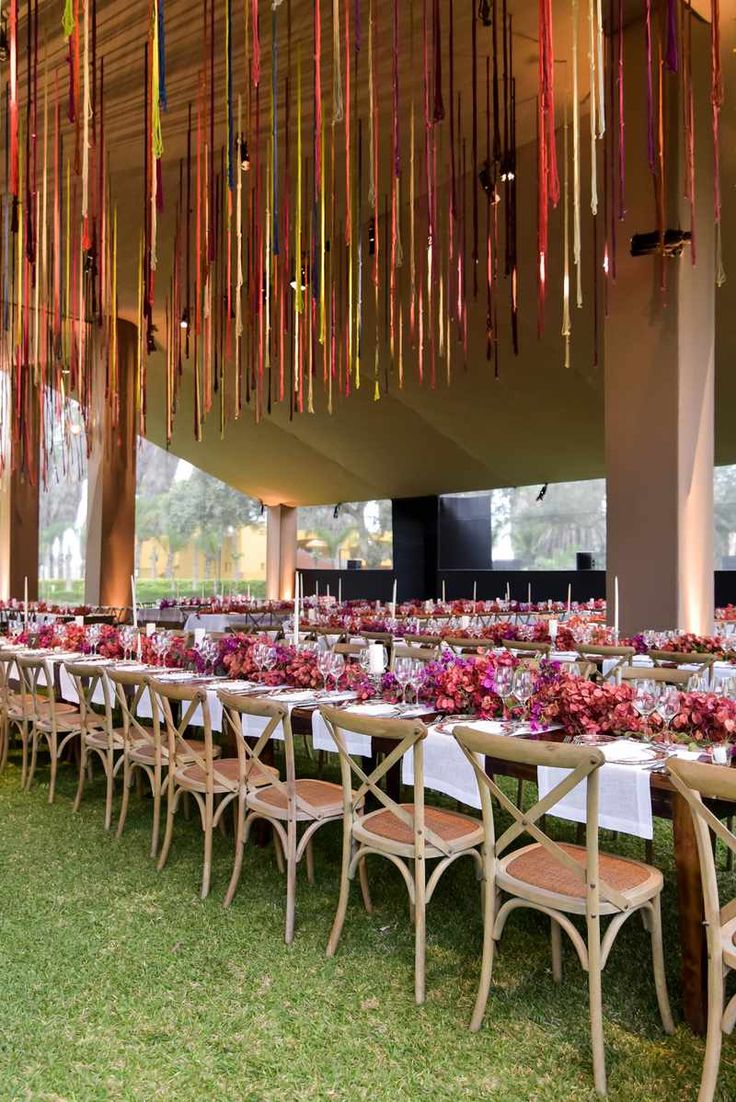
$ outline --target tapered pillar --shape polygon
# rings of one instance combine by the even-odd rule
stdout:
[[[296,566],[297,536],[297,508],[283,505],[267,506],[267,546],[266,591],[267,597],[271,599],[291,599],[294,595],[294,581]]]
[[[28,387],[20,397],[20,405],[23,411],[20,420],[21,436],[14,439],[10,421],[6,419],[3,425],[2,453],[4,460],[4,468],[0,480],[0,599],[23,598],[27,578],[29,600],[36,600],[38,596],[39,554],[39,474],[40,420],[39,396],[36,388]],[[17,394],[10,399],[10,389],[7,376],[0,376],[0,385],[3,389],[3,405],[5,409],[16,408]]]
[[[87,541],[85,582],[85,602],[96,605],[128,606],[131,600],[130,577],[134,573],[137,434],[135,402],[137,331],[133,324],[120,320],[118,324],[119,413],[116,420],[111,400],[105,394],[105,364],[100,360],[95,381],[94,406],[90,425],[91,449],[88,466]]]
[[[619,579],[621,634],[630,634],[646,628],[712,632],[713,617],[713,533],[715,236],[713,216],[712,155],[709,133],[709,28],[694,18],[692,29],[696,148],[696,266],[687,245],[679,258],[633,257],[628,253],[631,235],[657,229],[652,180],[647,161],[646,101],[640,81],[626,81],[626,220],[618,234],[617,279],[609,288],[605,338],[605,409],[607,496],[607,589],[610,621],[613,615],[614,577]],[[683,114],[677,79],[665,73],[666,114],[665,228],[689,229],[690,217],[685,195]],[[640,24],[625,31],[626,73],[645,73]]]

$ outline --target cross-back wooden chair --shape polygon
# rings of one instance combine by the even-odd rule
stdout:
[[[665,650],[651,649],[647,653],[657,667],[675,666],[676,667],[685,666],[696,667],[689,671],[691,677],[695,673],[709,673],[716,659],[716,655],[700,652],[678,652]]]
[[[460,637],[448,637],[443,641],[459,655],[466,654],[473,654],[479,651],[490,650],[494,650],[498,645],[496,641],[492,639],[483,637],[478,638]]]
[[[596,664],[600,663],[602,668],[604,660],[610,660],[614,663],[604,675],[601,668],[601,680],[614,682],[619,680],[623,667],[630,666],[635,653],[635,648],[626,646],[609,646],[603,645],[599,646],[579,645],[575,649],[582,660]]]
[[[152,693],[154,738],[162,740],[161,723],[167,746],[168,772],[166,829],[157,867],[160,871],[166,863],[172,842],[174,818],[180,800],[184,795],[193,798],[199,810],[204,836],[204,857],[201,898],[206,898],[210,887],[213,834],[229,805],[238,798],[241,784],[239,757],[225,759],[214,742],[209,703],[206,690],[195,683],[184,684],[149,677],[146,681]],[[203,740],[197,742],[185,736],[194,719],[202,725]],[[180,707],[181,715],[177,723],[172,705]]]
[[[16,660],[21,651],[18,647],[9,646],[0,648],[0,773],[7,764],[12,734],[15,733],[20,738],[22,753],[21,778],[21,788],[25,788],[28,769],[28,754],[34,715],[34,702],[31,693],[24,693],[21,686],[20,675]],[[66,702],[56,702],[55,708],[59,714],[76,712],[74,705]],[[48,710],[49,704],[45,697],[36,701],[36,705],[39,709]]]
[[[621,670],[621,681],[633,682],[644,680],[649,680],[674,686],[685,689],[692,676],[692,671],[671,667],[655,667],[624,666]]]
[[[398,643],[392,647],[390,663],[390,669],[393,670],[397,659],[402,658],[407,658],[425,663],[436,661],[439,655],[439,648],[436,646],[423,646]]]
[[[123,743],[123,788],[121,805],[115,837],[120,837],[123,831],[128,811],[130,790],[135,779],[145,777],[150,785],[153,801],[152,834],[150,856],[157,857],[160,823],[161,801],[167,785],[168,745],[161,737],[160,725],[156,727],[144,725],[138,714],[142,699],[150,694],[146,679],[145,668],[132,668],[120,665],[108,668],[107,677],[113,689],[120,712]]]
[[[343,813],[342,786],[318,779],[297,778],[296,773],[293,737],[289,709],[280,703],[259,697],[248,697],[222,690],[217,693],[225,711],[226,721],[235,738],[240,766],[240,781],[236,838],[236,860],[224,904],[230,906],[241,875],[244,848],[254,822],[260,820],[268,822],[285,857],[287,894],[285,929],[285,942],[291,944],[294,934],[297,866],[305,855],[309,882],[314,883],[312,837],[324,824],[341,820]],[[280,732],[284,739],[285,781],[280,778],[277,770],[264,763],[263,757],[272,737]],[[258,734],[248,735],[248,716],[264,724]],[[364,889],[368,909],[370,904],[365,882]]]
[[[393,635],[389,632],[381,631],[363,631],[365,632],[354,633],[364,639],[365,639],[366,643],[374,642],[381,643],[388,648],[392,645]]]
[[[721,907],[718,888],[713,842],[718,838],[727,846],[730,854],[736,853],[736,835],[716,817],[703,801],[703,796],[736,802],[736,770],[722,766],[671,758],[666,765],[672,784],[688,803],[694,824],[701,874],[708,957],[708,1013],[706,1047],[698,1102],[713,1102],[717,1083],[723,1034],[732,1034],[736,1020],[736,994],[724,1006],[726,978],[729,972],[736,969],[736,897]]]
[[[550,918],[553,979],[562,982],[561,931],[568,933],[584,970],[588,972],[589,1002],[595,1088],[601,1096],[607,1093],[602,1015],[601,974],[620,929],[631,915],[640,912],[651,937],[654,980],[660,1013],[665,1031],[673,1032],[664,968],[660,904],[663,879],[660,871],[639,861],[598,852],[599,770],[606,758],[598,748],[491,735],[460,725],[452,733],[475,771],[482,808],[484,831],[483,863],[484,883],[484,917],[481,977],[470,1029],[477,1030],[481,1025],[489,992],[495,944],[500,940],[508,916],[518,908],[532,908]],[[529,766],[549,766],[566,771],[557,784],[529,810],[520,809],[506,794],[486,768],[485,757]],[[554,814],[555,806],[580,783],[586,783],[586,846],[557,843],[546,832],[543,816]],[[497,836],[492,796],[512,822]],[[584,937],[572,921],[573,916],[585,917]],[[611,917],[605,933],[601,937],[601,917]],[[510,849],[528,836],[528,844]]]
[[[479,848],[484,830],[478,819],[453,811],[424,804],[423,744],[428,729],[419,721],[361,716],[347,711],[323,707],[320,711],[335,742],[340,758],[343,810],[343,841],[339,901],[327,949],[328,956],[334,955],[341,935],[347,908],[350,882],[368,855],[374,854],[387,858],[399,869],[407,887],[415,930],[415,998],[419,1005],[425,1000],[425,912],[441,876],[458,857],[469,856],[480,866]],[[380,785],[389,772],[410,751],[414,756],[414,799],[412,803],[398,803]],[[350,755],[342,731],[365,735],[384,741],[390,748],[377,766],[366,771],[364,760]],[[369,795],[379,802],[379,809],[362,814],[363,802]],[[429,859],[438,863],[427,880],[426,865]]]
[[[30,738],[31,754],[26,779],[26,790],[30,789],[35,773],[39,743],[45,740],[50,754],[50,774],[48,802],[54,801],[58,762],[67,744],[80,735],[82,724],[80,712],[57,699],[53,663],[43,655],[18,654],[16,660],[20,681],[20,692],[26,720],[30,726]]]
[[[109,830],[111,824],[115,779],[123,762],[122,751],[124,746],[122,729],[115,729],[113,719],[114,691],[106,676],[106,664],[92,661],[70,662],[63,663],[73,682],[78,696],[81,721],[78,787],[74,803],[74,811],[78,811],[82,799],[90,758],[95,755],[100,758],[106,777],[106,787],[104,829]],[[102,697],[102,713],[96,711],[94,705],[98,690]]]
[[[425,634],[416,634],[415,633],[402,635],[402,641],[406,644],[413,644],[423,646],[437,647],[439,644],[439,638],[437,635]]]
[[[503,639],[501,642],[503,647],[513,654],[523,659],[548,657],[553,648],[551,643],[524,640],[508,639]]]

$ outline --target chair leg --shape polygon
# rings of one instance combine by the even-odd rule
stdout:
[[[155,859],[158,850],[160,827],[162,792],[162,785],[161,772],[160,768],[154,768],[153,807],[151,845],[150,856]]]
[[[274,852],[279,873],[283,875],[285,871],[284,856],[280,837],[275,829],[273,829],[273,840]]]
[[[555,919],[551,919],[551,944],[552,970],[554,982],[558,984],[562,982],[562,963],[561,940],[561,930],[559,924]]]
[[[38,733],[34,730],[30,734],[31,744],[31,751],[30,762],[27,770],[25,786],[26,791],[30,791],[36,767],[38,746]]]
[[[157,863],[157,870],[162,870],[167,860],[172,840],[173,833],[174,813],[174,800],[176,789],[172,779],[170,779],[167,797],[167,804],[166,821],[164,839]]]
[[[201,889],[201,898],[205,899],[209,893],[211,876],[213,837],[214,797],[212,793],[205,794],[204,855],[204,860],[203,875]]]
[[[312,840],[311,838],[307,844],[305,853],[308,883],[313,886],[315,882],[314,873],[314,857]],[[288,863],[288,853],[287,855],[287,865]]]
[[[24,721],[20,728],[20,732],[22,751],[21,776],[21,789],[26,789],[28,769],[28,732],[27,725]]]
[[[727,849],[726,862],[726,867],[727,871],[732,871],[734,864],[734,855],[733,851],[730,847]],[[732,815],[727,818],[726,823],[728,829],[732,834],[734,831],[734,816]]]
[[[121,805],[118,822],[116,830],[116,837],[120,838],[122,833],[127,815],[130,789],[132,782],[130,763],[126,752],[124,750],[123,777],[123,789]]]
[[[668,995],[665,970],[661,915],[661,900],[659,894],[652,902],[650,914],[653,971],[658,1004],[663,1027],[666,1033],[670,1034],[674,1033],[674,1027]]]
[[[724,982],[722,958],[719,951],[709,957],[708,976],[708,1012],[706,1042],[702,1076],[697,1102],[712,1102],[715,1095],[718,1076],[723,1032],[721,1025],[722,1021],[724,997]]]
[[[113,751],[111,751],[106,754],[105,762],[106,780],[106,791],[105,814],[104,827],[105,831],[109,831],[111,827],[114,792],[114,783],[115,777],[114,770],[115,764]]]
[[[2,720],[2,726],[0,730],[0,773],[4,770],[7,764],[9,748],[10,732],[10,725],[7,716],[4,716]]]
[[[495,921],[496,895],[493,873],[489,863],[484,859],[484,871],[481,886],[482,896],[483,934],[481,970],[477,995],[470,1026],[471,1031],[477,1032],[481,1027],[490,988],[495,944],[493,937]]]
[[[341,934],[344,923],[348,901],[350,885],[348,873],[351,857],[351,820],[345,817],[343,825],[343,840],[339,895],[337,908],[327,947],[327,957],[334,956]]]
[[[358,865],[359,880],[364,906],[367,914],[372,914],[373,910],[368,878],[366,861],[364,858]]]
[[[49,804],[53,803],[55,796],[55,789],[58,766],[58,752],[56,734],[52,733],[48,739],[50,755],[51,759],[50,764],[50,780],[48,800]]]
[[[588,977],[592,1051],[595,1089],[602,1098],[606,1096],[606,1077],[602,1009],[602,996],[600,950],[600,921],[598,916],[587,918],[588,948]]]
[[[516,800],[518,808],[522,808],[523,801],[524,795],[524,781],[521,779],[519,779],[517,785],[517,796]]]
[[[233,869],[223,905],[226,909],[232,903],[241,873],[244,849],[246,807],[246,796],[245,791],[241,791],[237,800],[232,803],[236,810],[237,818],[235,834],[235,855]]]
[[[415,902],[415,998],[417,1005],[422,1005],[425,1001],[425,965],[426,943],[426,908],[425,893],[426,883],[425,876],[426,872],[424,859],[416,858],[414,864]]]
[[[73,806],[73,811],[78,812],[81,802],[85,783],[88,751],[83,736],[80,740],[79,773],[77,790]]]
[[[645,861],[649,864],[653,864],[654,858],[654,845],[652,839],[645,839]]]
[[[296,837],[296,820],[289,820],[287,827],[286,877],[287,894],[286,905],[285,938],[286,945],[292,943],[294,935],[295,915],[296,879],[297,870],[296,855],[297,842]],[[311,840],[306,849],[308,869],[310,862]]]

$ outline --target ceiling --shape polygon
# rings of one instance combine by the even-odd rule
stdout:
[[[561,330],[562,275],[560,267],[563,210],[552,211],[550,227],[556,258],[550,271],[545,328],[538,336],[534,259],[536,247],[535,99],[537,87],[537,4],[511,0],[520,146],[518,177],[520,268],[520,355],[514,357],[508,335],[508,282],[500,288],[502,319],[497,378],[486,358],[484,295],[470,303],[467,367],[457,354],[448,386],[444,367],[435,387],[417,382],[416,366],[408,353],[403,389],[393,374],[379,402],[368,385],[338,401],[331,416],[319,391],[314,414],[289,415],[288,404],[276,405],[258,424],[248,409],[221,434],[215,409],[205,423],[203,442],[194,441],[190,367],[186,364],[180,405],[170,446],[174,453],[266,503],[304,504],[488,488],[493,486],[601,476],[604,472],[602,352],[596,352],[589,279],[592,219],[583,221],[583,261],[586,268],[586,295],[583,310],[573,309],[570,368],[565,368]],[[142,172],[143,66],[150,7],[142,0],[97,0],[98,52],[105,65],[105,120],[113,196],[118,209],[120,314],[135,319],[137,255],[143,196]],[[196,101],[203,38],[202,7],[187,0],[165,0],[168,110],[162,117],[165,206],[159,221],[159,262],[156,323],[163,333],[163,300],[167,283],[180,159],[186,154],[188,104]],[[731,412],[736,398],[733,364],[736,353],[736,305],[733,280],[717,293],[717,459],[736,463],[736,430]],[[401,119],[404,126],[412,95],[421,106],[421,54],[422,0],[400,0],[402,24]],[[736,115],[727,98],[722,125],[725,267],[736,275],[736,227],[733,198],[736,175]],[[285,72],[290,7],[292,54],[311,67],[313,0],[284,0],[274,14],[280,63]],[[379,107],[388,118],[391,99],[391,24],[393,0],[374,0]],[[558,143],[562,142],[562,104],[569,85],[570,25],[568,0],[554,0]],[[476,2],[454,0],[456,90],[470,103],[470,14]],[[165,444],[163,353],[150,356],[147,434],[155,443]],[[51,73],[64,73],[64,44],[58,32],[60,4],[40,4]],[[736,44],[735,0],[722,4],[722,53],[728,90]],[[331,104],[331,2],[323,0],[323,99]],[[242,8],[237,8],[233,60],[235,92],[245,89]],[[216,5],[216,86],[224,83],[222,5]],[[260,0],[265,72],[269,70],[271,4]],[[582,113],[587,114],[588,92],[585,37],[581,36],[580,95]],[[304,133],[311,132],[311,96],[304,97]],[[366,46],[368,0],[361,0],[363,42]],[[627,19],[638,15],[641,4],[626,1]],[[442,0],[443,34],[447,34],[448,1]],[[366,324],[366,356],[370,355],[370,326]],[[441,160],[438,177],[447,180],[448,170]],[[359,83],[358,107],[367,90]],[[583,155],[583,194],[588,189]]]

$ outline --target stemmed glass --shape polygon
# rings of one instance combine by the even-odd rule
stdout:
[[[260,677],[264,669],[268,646],[262,643],[255,643],[252,649],[252,658],[257,671],[258,676]]]
[[[334,681],[334,691],[337,692],[339,681],[343,674],[345,669],[345,657],[340,653],[331,653],[330,675]]]
[[[672,741],[671,723],[680,711],[680,693],[674,686],[662,685],[659,695],[656,710],[664,723],[663,734],[663,741],[665,745],[671,745]]]
[[[217,643],[206,635],[199,643],[196,648],[203,662],[205,675],[211,666],[213,675],[219,649]]]
[[[423,681],[425,670],[425,664],[420,660],[416,659],[412,659],[411,664],[409,680],[409,686],[411,687],[416,704],[419,700],[419,694]]]
[[[275,667],[277,660],[277,656],[275,648],[265,643],[262,658],[262,665],[264,673],[265,674],[269,672]]]
[[[507,710],[507,700],[512,694],[512,689],[514,678],[514,672],[512,667],[507,665],[497,665],[494,674],[494,688],[501,700],[505,714]]]
[[[402,703],[406,704],[406,697],[407,687],[411,680],[412,672],[412,668],[414,660],[409,656],[395,658],[393,673],[395,678],[402,690]]]
[[[102,628],[100,624],[92,624],[88,626],[87,633],[87,640],[90,645],[92,654],[96,656],[102,632]]]
[[[158,665],[164,668],[166,655],[169,649],[170,644],[168,636],[166,632],[162,631],[155,634],[153,641],[153,648],[158,661]]]
[[[132,626],[125,626],[120,630],[119,637],[120,643],[123,649],[124,658],[127,662],[131,656],[135,644],[137,632]]]
[[[319,672],[323,680],[324,690],[326,693],[328,680],[331,671],[334,654],[331,650],[320,651],[317,657],[317,664]]]
[[[647,738],[650,737],[648,719],[657,709],[658,697],[657,684],[653,679],[646,678],[635,681],[632,702],[634,708],[644,721],[644,732]]]
[[[522,710],[522,717],[526,709],[527,704],[531,699],[534,692],[534,676],[533,671],[523,666],[519,666],[514,672],[512,686],[512,695],[518,700]]]

